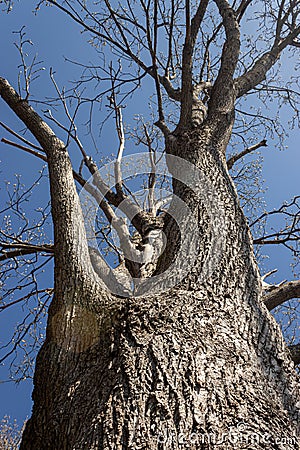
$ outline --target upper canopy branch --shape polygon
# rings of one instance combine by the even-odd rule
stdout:
[[[283,214],[290,217],[294,217],[295,215],[299,215],[300,211],[300,207],[299,203],[300,197],[299,195],[297,195],[288,203],[286,202],[279,207],[278,209],[274,209],[273,211],[267,211],[265,212],[251,223],[250,226],[251,227],[258,223],[260,221],[266,218],[266,217],[278,214]],[[296,208],[296,212],[292,212],[291,208]]]
[[[223,46],[221,60],[221,64],[217,78],[212,88],[210,101],[208,107],[208,115],[210,119],[218,118],[222,117],[225,121],[225,115],[231,114],[234,108],[235,94],[233,87],[233,77],[238,62],[240,47],[240,38],[239,25],[234,11],[231,7],[227,0],[215,0],[217,7],[222,18],[226,36],[226,41]],[[227,117],[227,122],[231,123],[231,117]]]
[[[185,39],[182,52],[182,68],[181,91],[181,106],[179,126],[185,127],[191,123],[192,113],[192,108],[194,99],[193,84],[193,55],[199,29],[208,5],[208,0],[201,0],[197,10],[193,18],[190,17],[190,0],[186,0],[185,4],[186,18],[185,16],[186,30]]]
[[[199,5],[195,14],[191,21],[191,41],[194,48],[194,44],[195,45],[198,33],[205,14],[208,4],[208,0],[200,0]]]
[[[300,26],[297,22],[299,14],[299,2],[293,1],[290,2],[285,13],[284,10],[286,0],[283,0],[278,11],[274,41],[272,48],[259,57],[251,68],[247,70],[244,74],[235,80],[235,86],[237,97],[241,97],[242,96],[266,79],[267,73],[277,61],[281,54],[281,53],[287,46],[295,44],[296,40],[300,33]],[[291,15],[291,20],[288,19]]]
[[[156,83],[160,83],[164,88],[169,97],[174,100],[179,101],[181,97],[180,90],[174,88],[168,76],[158,74],[158,68],[156,62],[157,54],[154,47],[148,49],[152,55],[151,62],[147,64],[141,57],[141,52],[134,50],[132,44],[128,39],[125,32],[128,31],[130,37],[136,41],[140,47],[144,47],[146,42],[148,41],[147,36],[148,31],[146,27],[141,26],[139,17],[130,17],[129,13],[133,13],[131,7],[127,16],[124,17],[125,9],[123,9],[123,13],[121,19],[119,12],[115,10],[109,0],[104,1],[109,16],[112,20],[118,32],[113,34],[111,27],[107,26],[98,19],[96,14],[91,13],[83,3],[77,1],[80,9],[80,13],[73,7],[61,4],[55,0],[50,0],[47,2],[58,8],[75,22],[84,28],[83,29],[90,32],[92,36],[99,38],[102,42],[109,43],[120,53],[134,62],[141,69],[152,77]],[[122,23],[124,21],[130,23],[134,29],[128,30]],[[82,17],[81,13],[82,11],[86,13],[86,17]],[[91,25],[88,24],[86,18],[91,21]],[[139,34],[142,30],[144,37]],[[156,86],[157,91],[159,94],[158,86]]]

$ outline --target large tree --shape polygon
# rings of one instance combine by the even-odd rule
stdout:
[[[257,136],[262,117],[258,114],[242,114],[240,106],[249,93],[267,102],[270,95],[283,95],[297,113],[293,85],[276,85],[274,68],[285,49],[299,49],[299,4],[295,0],[230,2],[226,0],[200,1],[158,0],[117,2],[55,1],[37,1],[37,10],[45,3],[58,9],[87,33],[100,58],[100,64],[85,65],[83,75],[72,91],[60,90],[52,72],[51,77],[68,122],[65,126],[48,110],[44,119],[30,101],[30,83],[38,71],[38,64],[25,65],[24,34],[21,29],[19,48],[25,80],[18,93],[6,79],[0,77],[0,96],[37,140],[35,144],[21,136],[22,144],[4,140],[44,160],[48,166],[55,245],[21,241],[20,236],[2,241],[2,261],[35,253],[54,254],[54,295],[49,307],[46,337],[37,357],[34,379],[33,411],[24,431],[21,449],[107,449],[212,448],[298,448],[300,399],[297,374],[280,330],[269,310],[291,298],[300,297],[300,281],[295,281],[271,287],[262,283],[252,245],[275,241],[287,244],[297,254],[299,212],[295,213],[285,228],[253,237],[239,199],[230,171],[241,158],[266,144],[266,139]],[[106,95],[114,118],[119,144],[116,161],[104,172],[80,140],[75,123],[79,108],[89,103],[93,106]],[[150,97],[153,114],[139,120],[139,126],[127,132],[148,154],[127,159],[123,156],[125,133],[122,115],[122,102],[148,79],[153,80],[155,99],[147,84],[140,92]],[[124,181],[135,173],[147,173],[147,200],[134,196]],[[118,256],[119,264],[115,269],[105,262],[97,245],[100,231]],[[265,40],[251,40],[240,33],[244,25],[249,33],[247,14],[258,22]],[[249,131],[255,133],[248,147],[228,157],[228,150],[238,136],[249,137]],[[72,142],[77,144],[87,175],[74,169],[69,155]],[[103,227],[104,218],[118,237],[118,248],[109,241]],[[68,136],[64,142],[48,125],[52,123]],[[165,194],[166,169],[171,179],[171,196]],[[278,214],[287,212],[289,206],[298,206],[297,199],[279,209]],[[97,90],[93,97],[85,85],[96,82]],[[296,362],[299,354],[295,345],[291,354]],[[265,213],[253,221],[254,225],[269,215]],[[161,142],[163,146],[162,156],[156,149]],[[7,131],[21,137],[3,124]],[[108,175],[112,168],[114,181]]]

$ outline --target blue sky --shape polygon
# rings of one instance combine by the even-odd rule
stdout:
[[[51,66],[55,70],[57,82],[64,83],[73,78],[76,70],[72,65],[65,63],[64,56],[74,59],[88,61],[94,59],[95,54],[92,48],[84,44],[86,39],[79,31],[77,27],[71,26],[65,17],[53,8],[43,8],[36,17],[32,12],[35,2],[28,0],[24,2],[16,2],[14,10],[10,14],[0,13],[0,32],[1,44],[0,48],[1,76],[6,78],[16,87],[19,58],[17,50],[12,44],[18,37],[11,32],[19,30],[25,24],[27,36],[34,42],[33,53],[38,53],[45,69],[40,78],[32,87],[34,97],[41,98],[45,95],[53,95],[53,88],[49,80],[49,71]],[[299,193],[299,169],[300,165],[299,136],[299,130],[293,130],[286,140],[287,150],[279,151],[275,146],[275,141],[268,140],[268,147],[261,150],[264,157],[263,170],[263,177],[267,190],[265,196],[267,210],[280,206],[284,200],[288,200]],[[32,388],[31,379],[18,385],[11,383],[0,384],[0,418],[6,414],[17,419],[20,424],[30,414],[31,404],[30,396]],[[42,163],[38,160],[17,150],[0,143],[1,179],[8,179],[16,173],[22,174],[22,179],[24,183],[29,185],[42,167]],[[271,258],[266,263],[266,269],[278,268],[278,273],[273,277],[274,282],[292,278],[289,266],[289,260],[286,250],[272,247],[266,249]],[[1,341],[4,339],[16,317],[22,311],[11,309],[5,316],[1,314],[0,319]],[[3,102],[0,102],[0,120],[8,124],[17,131],[23,128]],[[116,142],[114,138],[104,132],[101,143],[108,153],[111,153]],[[46,184],[37,196],[46,204],[48,196]],[[283,69],[284,75],[288,76],[290,69],[290,61],[286,58]],[[135,101],[134,109],[137,113],[143,110],[143,98],[141,102]],[[6,369],[2,369],[0,379],[4,379],[6,375]],[[0,129],[0,137],[7,135]]]

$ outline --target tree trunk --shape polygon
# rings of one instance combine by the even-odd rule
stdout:
[[[171,158],[167,161],[173,177],[174,199],[170,209],[177,214],[180,201],[187,205],[191,214],[187,217],[182,214],[180,228],[171,217],[164,230],[168,239],[167,248],[157,264],[156,280],[144,280],[136,297],[122,298],[109,294],[90,271],[78,270],[79,276],[68,278],[61,268],[56,271],[56,295],[50,308],[46,340],[37,358],[33,396],[34,404],[32,417],[27,423],[20,450],[148,449],[246,449],[297,449],[299,428],[299,394],[296,375],[278,326],[262,302],[260,278],[253,255],[251,236],[220,151],[224,143],[214,144],[208,133],[195,130],[173,137],[167,144],[168,155],[180,156],[194,165],[203,177],[195,184],[191,175],[192,188],[184,185]],[[183,262],[179,246],[179,237],[187,243]],[[223,238],[216,248],[213,241],[216,233],[215,226]],[[194,239],[192,222],[200,229],[198,239]],[[180,282],[171,282],[183,268]],[[187,271],[182,266],[190,260]]]

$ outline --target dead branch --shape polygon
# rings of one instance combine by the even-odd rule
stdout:
[[[122,196],[123,194],[122,183],[123,185],[122,179],[121,164],[123,156],[125,145],[125,137],[123,123],[122,109],[121,105],[117,104],[115,88],[115,80],[119,73],[120,67],[115,75],[113,71],[112,65],[110,65],[111,87],[111,93],[108,98],[109,102],[109,107],[114,111],[115,117],[115,127],[117,132],[119,143],[119,147],[117,153],[117,157],[114,165],[115,179],[115,187],[118,194]]]

